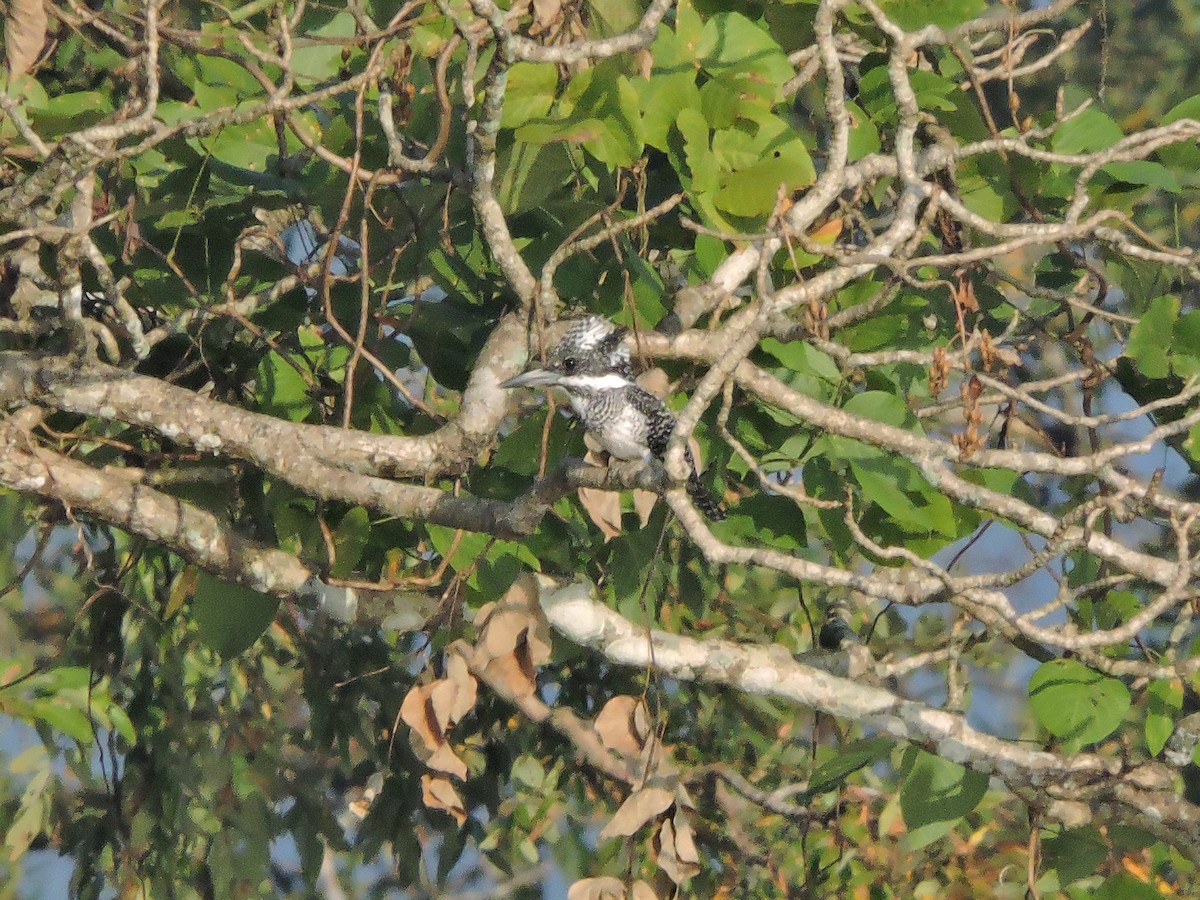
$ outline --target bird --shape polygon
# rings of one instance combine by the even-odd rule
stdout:
[[[622,460],[662,461],[677,420],[663,401],[636,383],[629,351],[624,342],[626,329],[597,316],[585,316],[574,321],[550,353],[544,367],[535,367],[501,383],[501,388],[556,387],[566,392],[575,413],[588,433],[614,458]],[[686,483],[687,492],[699,510],[714,522],[727,516],[720,503],[701,483],[690,448],[685,447],[685,457],[690,470]]]

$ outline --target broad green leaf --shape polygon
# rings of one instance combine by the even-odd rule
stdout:
[[[309,395],[309,386],[300,371],[304,365],[295,357],[288,360],[272,349],[263,356],[258,366],[256,384],[259,403],[264,412],[296,422],[302,421],[312,413],[315,407]]]
[[[200,640],[225,658],[239,654],[254,644],[274,619],[279,599],[242,586],[222,581],[204,572],[200,572],[197,578],[196,590],[190,608],[191,616],[197,624]]]
[[[986,0],[889,0],[881,6],[889,17],[905,30],[916,30],[926,25],[932,24],[945,28],[950,28],[963,23],[982,14],[987,8]]]
[[[93,742],[94,734],[91,721],[80,709],[65,705],[53,697],[34,700],[30,705],[33,714],[44,721],[56,730],[85,745],[89,745]]]
[[[1194,310],[1180,316],[1176,321],[1171,349],[1173,353],[1194,356],[1200,356],[1200,310]]]
[[[751,96],[776,99],[784,83],[792,74],[792,67],[786,56],[768,32],[740,13],[732,12],[715,14],[704,25],[696,51],[705,69],[716,78],[736,80]]]
[[[1120,873],[1105,880],[1101,886],[1090,894],[1090,900],[1163,900],[1163,895],[1152,885],[1133,875],[1124,872]]]
[[[1180,307],[1180,298],[1172,296],[1161,296],[1152,301],[1150,306],[1132,330],[1125,352],[1134,362],[1140,372],[1148,378],[1165,378],[1169,373],[1168,353]]]
[[[815,795],[834,789],[843,783],[853,773],[886,758],[894,746],[893,742],[885,738],[869,738],[839,747],[834,756],[815,768],[809,778],[808,795]]]
[[[801,187],[811,184],[813,174],[810,167],[798,166],[793,160],[781,158],[768,158],[747,168],[732,173],[724,179],[715,201],[717,206],[731,215],[743,217],[756,217],[768,215],[775,209],[782,186],[786,196]]]
[[[866,391],[850,397],[843,407],[846,412],[898,427],[906,427],[916,421],[910,411],[899,397],[893,394],[881,391]]]
[[[323,81],[335,77],[343,65],[343,45],[338,39],[349,38],[355,34],[356,24],[353,16],[347,12],[341,12],[325,24],[303,35],[306,39],[291,52],[291,69],[304,84]],[[325,37],[333,40],[324,41]]]
[[[804,341],[792,341],[785,344],[773,338],[768,338],[761,342],[762,350],[774,357],[783,365],[795,372],[810,374],[836,384],[842,380],[842,375],[833,358]]]
[[[517,62],[508,70],[504,106],[500,123],[502,128],[510,129],[524,124],[532,119],[546,116],[553,105],[558,84],[558,67],[550,63]]]
[[[1166,113],[1162,120],[1162,124],[1166,125],[1182,119],[1195,119],[1200,120],[1200,94],[1188,98],[1175,105],[1171,110]]]
[[[1101,170],[1119,181],[1137,185],[1144,185],[1156,188],[1169,193],[1177,194],[1182,191],[1182,187],[1174,173],[1161,164],[1146,160],[1133,160],[1135,161],[1115,162],[1105,165]]]
[[[1095,106],[1091,106],[1079,114],[1062,123],[1051,139],[1051,146],[1057,152],[1067,154],[1085,153],[1108,148],[1124,137],[1120,128],[1110,117]]]
[[[955,81],[933,72],[922,70],[909,70],[909,80],[921,108],[945,111],[957,110],[957,105],[953,99],[961,94]]]
[[[1145,727],[1145,738],[1150,755],[1159,755],[1174,730],[1176,720],[1182,710],[1183,691],[1181,681],[1161,679],[1152,682],[1147,691],[1147,709]]]
[[[1089,826],[1065,831],[1042,840],[1043,863],[1045,867],[1057,871],[1062,885],[1067,885],[1077,880],[1094,874],[1109,854],[1107,842],[1095,827]]]
[[[1040,724],[1057,737],[1080,745],[1098,742],[1114,732],[1121,723],[1130,705],[1130,693],[1121,681],[1103,675],[1072,659],[1059,659],[1046,662],[1035,671],[1029,683],[1030,706]]]
[[[360,506],[352,508],[342,519],[334,533],[334,543],[336,550],[336,561],[329,572],[333,577],[342,579],[349,578],[361,559],[370,537],[370,523],[368,510]]]
[[[881,149],[881,143],[878,130],[875,124],[857,104],[847,101],[846,106],[851,118],[851,125],[849,137],[849,160],[853,162]]]
[[[986,774],[967,769],[958,764],[911,747],[905,754],[906,773],[900,792],[900,804],[904,820],[910,831],[906,844],[913,849],[922,847],[942,836],[955,822],[975,809],[987,790],[988,778]]]

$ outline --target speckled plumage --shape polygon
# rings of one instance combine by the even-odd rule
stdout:
[[[533,369],[504,383],[505,387],[534,386],[557,386],[566,392],[574,410],[586,429],[611,456],[625,460],[662,460],[676,420],[662,400],[640,387],[634,380],[630,354],[623,341],[625,330],[599,317],[589,316],[575,321],[551,352],[544,369]],[[726,515],[718,502],[700,482],[690,449],[684,451],[690,470],[686,489],[694,503],[709,519],[720,520]]]

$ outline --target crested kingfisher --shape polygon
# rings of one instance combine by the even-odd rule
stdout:
[[[676,420],[664,402],[635,382],[629,349],[624,343],[625,329],[597,316],[586,316],[575,321],[551,352],[544,368],[533,368],[502,383],[503,388],[534,387],[557,387],[566,393],[576,414],[586,429],[612,457],[622,460],[663,460]],[[685,446],[685,457],[690,469],[686,484],[687,492],[700,511],[715,522],[727,515],[717,500],[700,482],[691,450]]]

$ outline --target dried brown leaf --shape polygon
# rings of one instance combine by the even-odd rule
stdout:
[[[634,507],[642,527],[647,525],[654,507],[658,500],[658,496],[652,492],[639,489],[633,490],[633,499]]]
[[[485,665],[493,658],[510,654],[525,637],[531,623],[530,615],[521,611],[500,608],[491,614],[475,646],[473,661],[480,665]]]
[[[632,900],[658,900],[656,895],[648,883],[640,879],[634,882],[630,893],[626,892],[624,882],[620,879],[610,876],[582,879],[572,884],[568,891],[568,900],[624,900],[628,897]]]
[[[675,801],[673,792],[661,787],[647,787],[630,795],[617,811],[612,819],[600,832],[598,840],[603,841],[616,837],[632,835],[647,823],[662,814]]]
[[[675,817],[664,820],[657,835],[659,849],[657,860],[660,869],[677,885],[682,885],[700,872],[692,829],[683,816],[681,810],[676,810]]]
[[[641,374],[637,379],[639,386],[658,397],[663,398],[668,394],[670,387],[670,378],[662,368],[655,367]]]
[[[443,743],[432,752],[424,761],[426,766],[435,771],[454,776],[465,782],[468,772],[466,765],[454,752],[448,743]]]
[[[649,734],[649,725],[645,706],[640,699],[630,696],[622,695],[611,698],[595,718],[593,725],[603,744],[607,749],[630,756],[636,756],[642,749]]]
[[[619,492],[592,488],[581,487],[577,491],[580,503],[587,515],[602,533],[606,542],[622,534],[621,519],[621,498]]]
[[[456,704],[453,714],[453,721],[458,722],[474,707],[477,697],[477,680],[469,671],[466,659],[456,653],[449,657],[446,679],[457,687]]]
[[[960,278],[955,294],[955,301],[965,309],[971,312],[979,312],[980,308],[973,285],[969,278]]]
[[[4,23],[4,35],[7,61],[11,77],[15,78],[28,72],[41,55],[45,43],[48,20],[43,0],[10,0]]]
[[[400,718],[421,740],[427,750],[433,750],[445,742],[444,732],[438,725],[429,703],[429,692],[435,685],[414,685],[405,696],[400,709]]]
[[[427,775],[422,775],[422,798],[427,808],[441,810],[451,814],[460,826],[465,823],[467,816],[463,802],[451,782],[443,777]]]
[[[520,651],[514,652],[492,659],[483,670],[489,684],[505,689],[515,697],[527,697],[536,691],[536,672],[529,663],[528,653]]]
[[[523,571],[514,581],[499,602],[503,607],[520,608],[533,612],[540,611],[539,599],[540,591],[536,577],[528,571]]]
[[[531,35],[536,35],[561,19],[562,11],[562,0],[533,0],[534,22],[530,30]]]
[[[460,656],[456,654],[450,656],[447,671],[447,676],[430,686],[429,701],[434,719],[443,733],[460,720],[474,707],[477,695],[475,678],[468,672],[467,661]]]
[[[472,657],[472,667],[483,668],[494,658],[511,654],[523,641],[526,645],[531,665],[536,666],[549,661],[551,654],[550,630],[540,607],[538,583],[531,573],[522,573],[499,601],[486,610],[482,623],[477,616],[476,623],[481,632]]]

